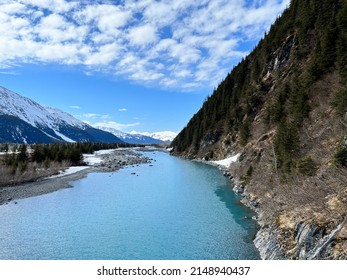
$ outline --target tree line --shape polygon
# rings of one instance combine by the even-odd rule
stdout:
[[[63,161],[68,162],[70,166],[83,165],[83,154],[91,154],[95,151],[106,149],[114,149],[124,147],[132,147],[133,145],[122,143],[54,143],[52,144],[36,144],[30,145],[22,144],[18,145],[4,144],[0,145],[0,152],[4,153],[2,161],[5,166],[11,167],[14,173],[18,170],[22,172],[25,171],[29,163],[34,163],[43,164],[47,169],[52,162],[62,163]]]

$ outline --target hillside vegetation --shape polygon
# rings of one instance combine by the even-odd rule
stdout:
[[[206,100],[201,108],[193,117],[172,143],[173,153],[190,158],[198,158],[207,160],[224,158],[237,153],[242,154],[238,162],[230,167],[230,172],[236,177],[237,189],[244,195],[244,200],[258,212],[263,240],[258,236],[259,246],[265,246],[265,237],[278,245],[275,250],[264,250],[261,255],[265,258],[347,258],[347,229],[345,224],[347,211],[347,34],[347,0],[292,0],[290,6],[276,21],[255,49],[234,68]],[[322,248],[318,248],[322,239],[330,241]],[[304,233],[299,230],[307,228]]]

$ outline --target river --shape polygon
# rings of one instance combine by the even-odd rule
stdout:
[[[240,203],[238,198],[232,190],[231,182],[215,167],[174,157],[160,151],[150,151],[143,154],[156,160],[150,164],[128,167],[114,173],[91,173],[85,178],[73,183],[73,188],[63,189],[53,193],[19,200],[0,206],[0,259],[47,259],[51,260],[66,259],[78,259],[95,260],[99,259],[140,260],[183,260],[196,259],[200,260],[237,259],[259,259],[259,255],[253,244],[252,240],[258,228],[256,223],[250,218],[255,214]]]

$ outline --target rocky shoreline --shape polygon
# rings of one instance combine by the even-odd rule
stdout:
[[[0,205],[12,202],[17,203],[16,200],[41,195],[46,194],[66,188],[72,187],[71,183],[85,177],[92,172],[114,172],[124,167],[129,166],[151,163],[152,159],[145,157],[131,149],[116,149],[118,150],[106,151],[100,151],[95,154],[95,158],[98,159],[97,162],[89,166],[85,166],[85,168],[71,174],[59,174],[59,175],[41,179],[36,181],[13,186],[4,187],[0,188]]]
[[[286,260],[291,259],[310,260],[337,259],[346,260],[346,255],[340,253],[340,250],[336,250],[336,240],[345,239],[346,233],[347,215],[345,218],[329,223],[318,223],[313,218],[300,223],[293,221],[295,230],[291,230],[281,224],[281,222],[273,217],[273,220],[266,212],[265,207],[257,196],[247,190],[247,184],[238,180],[227,167],[216,164],[214,162],[194,159],[196,161],[215,166],[223,172],[224,176],[229,178],[234,185],[233,190],[241,197],[240,202],[252,210],[256,214],[253,218],[258,224],[260,228],[257,233],[253,242],[263,260]]]
[[[274,233],[276,229],[272,226],[268,225],[266,221],[262,217],[262,213],[261,206],[255,197],[248,193],[247,192],[245,186],[237,183],[233,176],[230,177],[234,185],[233,189],[241,198],[241,203],[242,203],[256,213],[255,219],[260,227],[253,242],[255,246],[259,252],[261,259],[265,260],[267,259],[276,260],[280,260],[287,259]],[[226,174],[230,175],[228,172]]]
[[[247,192],[247,186],[240,185],[233,176],[231,179],[234,184],[234,191],[241,196],[241,202],[254,211],[257,215],[256,219],[260,227],[253,242],[258,250],[263,260],[283,260],[290,259],[311,260],[334,259],[346,260],[346,255],[340,253],[336,248],[336,239],[341,239],[345,234],[345,226],[347,222],[347,216],[342,220],[329,223],[318,223],[313,220],[308,220],[304,222],[295,223],[294,231],[281,226],[281,221],[277,220],[273,221],[268,218],[264,218],[264,210],[262,204],[258,201],[257,197]]]

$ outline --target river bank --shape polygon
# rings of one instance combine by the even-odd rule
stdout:
[[[36,181],[12,186],[0,187],[0,205],[24,198],[41,195],[53,192],[62,189],[71,187],[71,182],[79,180],[85,177],[89,172],[114,172],[122,168],[135,165],[150,163],[151,159],[143,156],[132,149],[124,148],[119,149],[98,151],[91,155],[84,155],[84,160],[87,165],[85,166],[76,166],[67,168],[61,171],[60,174],[48,177],[42,178]]]
[[[253,219],[257,221],[259,229],[253,241],[262,259],[267,260],[303,259],[307,260],[336,259],[346,260],[347,253],[347,217],[344,210],[344,204],[347,200],[343,195],[347,192],[337,195],[332,192],[323,198],[327,201],[327,208],[323,208],[319,201],[311,204],[303,202],[299,199],[300,195],[298,190],[293,194],[293,190],[288,188],[284,191],[274,190],[271,186],[266,188],[264,192],[260,191],[265,188],[259,183],[255,185],[250,184],[248,175],[244,176],[239,176],[238,170],[242,164],[244,165],[244,154],[239,154],[221,160],[213,161],[208,161],[200,159],[193,159],[196,161],[216,166],[232,181],[234,192],[238,194],[241,202],[255,213]],[[303,199],[308,196],[306,192],[301,195]],[[285,184],[281,188],[289,187]],[[339,173],[334,176],[338,177]],[[280,182],[277,187],[281,186]]]

